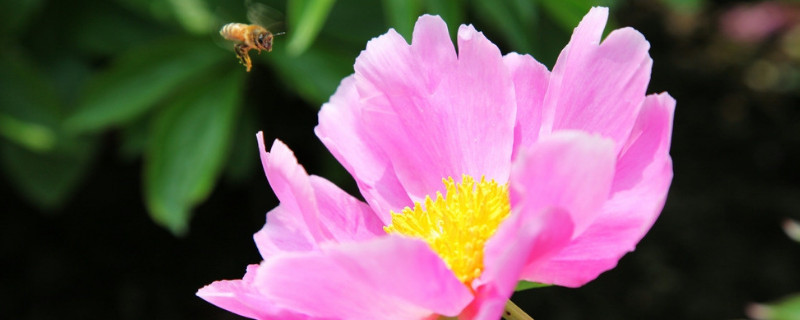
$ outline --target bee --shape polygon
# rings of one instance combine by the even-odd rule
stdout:
[[[259,55],[263,49],[269,52],[272,50],[273,35],[268,29],[257,24],[229,23],[221,27],[220,34],[225,39],[237,42],[234,46],[235,53],[241,64],[245,66],[248,73],[252,67],[252,63],[248,52],[252,49],[258,50]]]

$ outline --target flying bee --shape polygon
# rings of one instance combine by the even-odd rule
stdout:
[[[272,50],[273,34],[268,30],[260,25],[256,24],[228,23],[221,28],[220,35],[225,39],[238,42],[234,46],[235,53],[241,64],[245,66],[248,73],[252,67],[252,63],[248,52],[252,49],[258,50],[259,55],[263,49],[269,52]]]

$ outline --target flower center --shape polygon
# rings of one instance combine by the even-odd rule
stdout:
[[[436,199],[432,200],[430,196],[426,196],[423,205],[416,201],[413,209],[406,207],[399,213],[391,212],[392,223],[383,229],[388,233],[395,233],[422,239],[442,258],[449,269],[453,271],[459,280],[469,286],[473,280],[479,277],[483,270],[484,243],[493,235],[500,224],[510,214],[510,208],[507,184],[500,185],[493,180],[487,182],[483,177],[477,184],[470,175],[462,175],[462,183],[455,183],[452,177],[442,180],[446,188],[444,197],[440,192],[436,192]]]

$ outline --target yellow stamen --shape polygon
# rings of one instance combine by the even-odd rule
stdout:
[[[507,185],[499,185],[493,180],[487,182],[483,177],[478,184],[470,175],[463,175],[461,183],[455,183],[452,177],[443,180],[446,189],[444,196],[438,191],[434,202],[429,195],[424,199],[424,207],[416,201],[413,209],[406,207],[399,213],[391,212],[392,224],[383,228],[388,233],[396,233],[424,240],[442,258],[449,269],[453,271],[459,280],[469,286],[473,280],[479,277],[483,270],[484,243],[493,235],[500,224],[510,214],[510,208]]]

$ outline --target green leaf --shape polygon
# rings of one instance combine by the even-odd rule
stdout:
[[[6,49],[0,52],[0,114],[24,124],[41,125],[52,130],[58,126],[62,106],[52,83],[38,70],[33,62],[28,60],[25,53]]]
[[[343,78],[353,73],[353,57],[339,54],[329,48],[316,47],[298,56],[290,56],[281,48],[277,48],[267,57],[272,66],[287,83],[289,89],[295,91],[307,101],[315,105],[320,105],[328,100],[334,92]]]
[[[414,25],[421,11],[421,5],[419,0],[383,0],[385,16],[391,27],[395,28],[397,32],[404,36],[407,41],[410,41]]]
[[[44,1],[42,0],[18,0],[14,1],[4,1],[0,2],[0,34],[11,34],[16,32],[22,28],[30,22],[33,15],[40,10]]]
[[[566,31],[571,32],[578,24],[584,16],[588,13],[592,6],[612,6],[615,1],[613,0],[541,0],[540,2],[547,13],[556,23]]]
[[[183,235],[187,230],[192,208],[207,197],[222,169],[229,150],[236,115],[240,105],[240,93],[243,83],[244,71],[234,67],[233,71],[211,81],[171,104],[156,116],[145,154],[144,181],[146,204],[154,221],[177,235]]]
[[[230,182],[234,184],[239,184],[255,175],[256,163],[260,156],[257,151],[257,147],[255,135],[259,130],[255,115],[252,108],[245,108],[236,121],[234,132],[234,138],[232,143],[230,155],[227,161],[224,178],[226,182]]]
[[[52,84],[20,53],[7,51],[0,54],[0,136],[28,149],[41,152],[53,149],[56,143],[56,131],[61,105]]]
[[[60,27],[57,22],[64,24],[62,32],[70,35],[71,42],[64,44],[69,48],[75,48],[64,52],[53,53],[53,59],[60,59],[64,53],[79,52],[89,56],[109,56],[122,54],[143,45],[147,45],[150,40],[163,37],[165,33],[173,31],[163,28],[151,19],[144,19],[140,16],[113,3],[102,1],[91,5],[85,4],[83,8],[71,14],[70,18],[63,17],[63,11],[71,9],[75,4],[70,5],[62,3],[57,4],[58,8],[49,7],[48,14],[44,19],[50,18],[56,21],[45,21],[51,25],[45,27],[37,25],[37,32],[47,32],[54,28]],[[39,50],[50,48],[37,43]]]
[[[305,52],[311,45],[314,40],[317,36],[325,22],[335,1],[333,0],[290,0],[287,5],[288,17],[288,28],[287,32],[289,39],[287,45],[287,52],[291,55],[296,56]]]
[[[206,34],[211,32],[216,27],[216,23],[212,13],[208,9],[205,2],[201,0],[169,0],[168,3],[172,4],[173,12],[177,19],[186,30],[195,34]]]
[[[54,209],[60,205],[75,191],[75,187],[87,171],[95,150],[95,139],[68,140],[63,138],[56,149],[46,153],[35,152],[18,146],[6,143],[0,144],[0,156],[5,173],[25,198],[34,205],[43,209]]]
[[[474,3],[478,9],[478,13],[483,15],[486,20],[489,20],[491,25],[498,27],[506,39],[512,45],[515,50],[522,52],[532,52],[534,48],[531,34],[535,31],[534,27],[535,23],[535,7],[530,1],[512,1],[476,0]]]
[[[768,320],[795,320],[800,319],[800,294],[795,294],[795,295],[787,297],[779,301],[769,304],[753,304],[748,309],[748,315],[753,318]]]
[[[672,8],[672,9],[677,11],[693,13],[697,12],[701,9],[706,2],[703,0],[667,0],[663,2]]]
[[[460,24],[465,23],[466,7],[463,0],[427,0],[425,3],[428,13],[439,15],[443,18],[447,25],[452,39],[454,39],[457,33],[458,28]]]
[[[546,287],[551,286],[550,284],[545,284],[533,282],[526,281],[522,280],[523,281],[519,281],[515,289],[515,292],[520,291],[531,289]]]
[[[54,131],[47,127],[39,124],[27,122],[6,115],[0,114],[0,135],[12,141],[33,151],[44,151],[51,150],[54,146],[56,142],[56,136]]]
[[[186,39],[168,39],[156,44],[143,46],[119,59],[111,69],[95,77],[90,84],[78,108],[66,121],[65,126],[69,131],[78,133],[101,130],[111,126],[125,123],[147,111],[188,81],[204,73],[227,56],[226,52],[205,41]]]
[[[44,209],[51,209],[63,203],[85,172],[91,159],[95,144],[93,139],[77,139],[61,131],[59,124],[63,107],[52,83],[29,61],[24,54],[8,49],[0,53],[0,135],[11,142],[0,142],[0,157],[2,161],[2,167],[11,182],[31,203]]]

